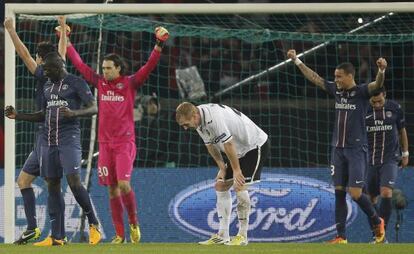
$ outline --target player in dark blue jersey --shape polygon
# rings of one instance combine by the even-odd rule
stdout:
[[[79,121],[76,117],[85,116],[89,116],[97,113],[97,106],[96,101],[85,81],[77,77],[66,72],[63,61],[57,53],[51,53],[46,56],[43,69],[48,79],[43,88],[44,110],[35,113],[17,114],[15,110],[9,105],[6,109],[6,116],[13,115],[15,119],[19,119],[29,121],[45,121],[45,130],[43,133],[43,143],[41,151],[41,174],[47,181],[49,194],[48,203],[52,234],[42,241],[34,244],[39,246],[63,245],[61,230],[61,206],[59,201],[60,191],[60,179],[65,172],[67,181],[73,193],[75,198],[84,211],[88,218],[90,226],[90,244],[96,244],[100,241],[101,237],[98,227],[98,222],[92,207],[89,195],[81,183],[79,174],[81,166],[81,153]],[[81,108],[82,105],[87,107]]]
[[[372,203],[376,206],[378,199],[378,195],[382,196],[378,212],[383,219],[386,227],[392,212],[392,199],[393,189],[398,173],[398,164],[401,163],[401,168],[407,167],[409,158],[407,132],[405,126],[405,117],[400,105],[395,101],[387,99],[385,89],[381,89],[372,95],[370,102],[371,106],[369,108],[365,118],[366,122],[366,127],[368,135],[369,165],[367,177],[368,186],[367,190],[371,198]]]
[[[345,231],[346,231],[347,206],[346,201],[346,188],[353,199],[370,219],[375,233],[375,243],[382,243],[385,239],[384,220],[378,216],[368,196],[361,192],[365,183],[365,175],[367,164],[367,138],[365,122],[365,118],[369,105],[369,99],[371,94],[375,91],[383,87],[385,69],[387,65],[386,59],[380,58],[376,62],[379,69],[375,81],[368,84],[357,85],[354,79],[355,75],[355,69],[351,63],[343,63],[337,66],[334,73],[335,77],[334,82],[327,81],[320,76],[304,64],[296,55],[296,50],[290,49],[287,54],[290,59],[296,64],[306,78],[335,98],[335,124],[333,132],[331,160],[331,173],[335,188],[335,217],[337,232],[337,236],[329,243],[347,243]]]
[[[17,179],[17,183],[21,192],[23,200],[25,214],[27,221],[27,229],[22,234],[14,243],[17,244],[24,244],[31,240],[34,240],[40,237],[41,231],[37,224],[36,217],[35,195],[31,184],[40,173],[39,159],[40,155],[41,140],[40,137],[43,130],[43,123],[38,125],[38,130],[36,133],[36,140],[34,149],[26,160],[22,169]],[[13,25],[13,20],[10,18],[6,18],[4,22],[4,26],[11,38],[17,53],[23,61],[29,72],[35,76],[37,82],[36,87],[35,100],[36,110],[41,111],[43,104],[43,85],[47,79],[43,74],[43,68],[42,66],[44,57],[49,53],[56,52],[56,47],[49,42],[41,42],[37,45],[36,54],[36,60],[31,56],[27,48],[22,42],[18,36]],[[61,56],[65,57],[66,47],[59,47],[59,52]],[[62,220],[62,235],[65,235],[64,228],[64,220]],[[64,209],[64,201],[62,195],[60,201]]]

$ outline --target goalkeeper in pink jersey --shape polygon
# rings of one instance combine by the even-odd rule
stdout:
[[[140,233],[137,216],[137,208],[135,195],[130,183],[132,168],[136,156],[135,129],[133,117],[134,101],[137,89],[141,87],[159,61],[163,45],[170,35],[164,27],[155,28],[156,44],[146,64],[139,69],[135,74],[128,76],[124,74],[124,65],[121,57],[116,54],[108,54],[103,59],[102,68],[103,76],[99,75],[90,67],[83,62],[78,53],[69,41],[67,48],[67,56],[76,68],[84,77],[90,83],[98,89],[99,108],[98,113],[98,135],[99,149],[98,170],[99,184],[108,186],[112,218],[116,233],[111,243],[122,243],[126,241],[123,219],[123,209],[127,211],[130,228],[130,239],[132,243],[138,243],[140,239]]]

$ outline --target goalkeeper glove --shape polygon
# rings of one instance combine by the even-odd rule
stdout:
[[[156,41],[156,45],[162,48],[163,47],[165,42],[169,37],[169,33],[167,29],[163,27],[160,26],[155,28]]]
[[[60,37],[62,30],[61,26],[57,26],[56,28],[55,26],[55,32],[58,37]],[[69,37],[71,30],[71,28],[67,25],[65,26],[66,36]]]

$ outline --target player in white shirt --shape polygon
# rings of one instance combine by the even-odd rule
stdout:
[[[247,232],[248,228],[251,203],[247,189],[249,184],[260,180],[261,171],[264,161],[268,158],[269,146],[268,135],[246,116],[242,113],[235,109],[221,104],[205,104],[196,106],[188,102],[183,102],[176,108],[176,122],[186,130],[189,129],[196,130],[203,140],[209,152],[217,164],[219,169],[216,179],[215,187],[217,198],[217,209],[220,222],[219,227],[219,232],[206,241],[198,242],[204,245],[224,244],[229,245],[248,245]],[[238,218],[240,225],[238,234],[230,240],[229,232],[230,218],[232,207],[232,201],[230,189],[233,185],[237,198],[237,208]],[[223,159],[222,151],[227,156]]]

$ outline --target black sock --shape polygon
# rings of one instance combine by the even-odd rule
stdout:
[[[27,221],[27,229],[35,229],[37,226],[36,215],[35,196],[33,189],[34,188],[26,188],[20,190],[22,195],[24,205],[24,209]]]
[[[368,222],[372,233],[373,238],[375,235],[374,231],[372,230],[374,225],[373,226],[371,218],[367,217]],[[378,208],[377,204],[373,204],[373,206],[377,214],[379,214]]]
[[[346,227],[347,209],[346,196],[346,192],[342,190],[335,190],[335,218],[337,233],[338,236],[344,238],[342,239],[346,239]]]
[[[384,223],[386,227],[388,223],[392,212],[392,199],[390,198],[386,198],[384,196],[381,200],[379,211],[379,216],[384,219]]]
[[[65,205],[64,196],[62,192],[60,196],[61,212],[61,235],[62,239],[66,236],[65,229]]]
[[[89,195],[89,194],[86,190],[82,185],[80,185],[72,189],[73,194],[76,200],[83,210],[88,219],[89,224],[98,224],[98,221],[93,210]]]
[[[49,214],[51,226],[51,236],[56,239],[60,239],[62,238],[61,233],[62,232],[61,227],[62,223],[61,222],[61,204],[60,200],[61,196],[61,192],[54,191],[49,189],[48,204],[49,210]]]
[[[358,204],[361,209],[371,220],[372,225],[378,225],[380,222],[380,220],[378,216],[374,207],[369,199],[366,194],[362,193],[358,200],[353,200]]]

